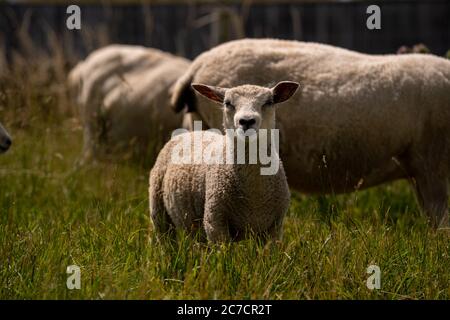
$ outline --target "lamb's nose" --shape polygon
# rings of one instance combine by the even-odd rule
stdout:
[[[239,123],[242,127],[244,131],[247,130],[256,123],[256,120],[253,118],[241,118],[240,120],[239,118]]]

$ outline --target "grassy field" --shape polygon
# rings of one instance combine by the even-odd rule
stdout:
[[[284,238],[280,243],[263,246],[252,240],[218,246],[199,244],[182,235],[173,247],[163,247],[156,243],[149,218],[147,193],[149,168],[130,163],[90,165],[78,168],[75,163],[80,154],[82,141],[81,127],[70,108],[61,108],[62,101],[47,82],[32,81],[33,73],[29,72],[13,79],[2,79],[0,86],[0,119],[14,136],[14,147],[6,154],[0,156],[0,299],[151,299],[232,298],[255,299],[450,299],[450,237],[447,231],[433,232],[417,209],[413,195],[405,181],[344,196],[311,197],[293,193],[292,203],[284,227]],[[81,290],[68,290],[66,286],[66,267],[73,264],[81,267]],[[373,263],[381,268],[381,289],[371,291],[366,286],[366,268]]]

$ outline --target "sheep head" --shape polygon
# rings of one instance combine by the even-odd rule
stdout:
[[[224,88],[199,84],[192,84],[193,89],[202,95],[211,100],[222,105],[224,116],[224,125],[225,129],[234,129],[243,134],[250,132],[255,133],[260,129],[275,129],[275,105],[286,101],[292,97],[299,86],[297,82],[282,81],[272,88],[268,88],[254,85],[243,85],[231,88]]]

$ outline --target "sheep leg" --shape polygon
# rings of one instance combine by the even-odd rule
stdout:
[[[227,220],[223,212],[227,212],[216,208],[210,208],[206,207],[205,210],[204,220],[203,222],[206,235],[208,241],[216,243],[225,242],[231,241],[231,237]]]
[[[149,201],[150,203],[150,213],[154,228],[158,235],[166,235],[170,238],[174,237],[174,231],[175,229],[172,221],[165,207],[162,194],[158,192],[153,187],[155,185],[151,184]]]
[[[449,221],[448,206],[448,182],[446,177],[428,173],[422,173],[424,174],[419,174],[414,177],[414,185],[416,192],[418,202],[424,213],[426,213],[430,221],[431,225],[435,228],[448,226]]]
[[[159,204],[156,204],[152,203],[151,208],[151,216],[154,227],[157,233],[162,234],[167,234],[171,233],[174,229],[174,227],[170,218],[170,217],[163,207]]]
[[[85,126],[84,133],[84,137],[83,146],[82,157],[80,160],[80,164],[83,165],[87,163],[92,160],[93,160],[94,156],[94,148],[95,148],[92,134],[90,128],[86,127]]]
[[[279,218],[281,219],[277,219],[268,230],[268,234],[271,240],[275,241],[280,240],[281,240],[282,236],[282,232],[283,218]]]
[[[274,241],[272,242],[280,241],[282,237],[282,229],[283,219],[278,219],[266,230],[258,234],[256,239],[264,243],[268,241]]]
[[[84,165],[88,163],[96,160],[100,154],[100,150],[99,146],[101,138],[104,133],[104,128],[102,128],[99,122],[100,121],[97,115],[91,115],[89,119],[87,116],[84,117],[83,122],[84,129],[83,134],[83,147],[81,159],[79,161],[79,165]]]

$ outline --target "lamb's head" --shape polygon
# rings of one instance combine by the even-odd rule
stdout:
[[[7,151],[11,145],[12,143],[11,139],[8,133],[4,127],[3,127],[0,122],[0,153],[3,153]]]
[[[202,84],[192,84],[192,86],[197,92],[213,101],[223,105],[224,119],[224,125],[225,129],[234,129],[241,133],[250,132],[255,133],[260,129],[271,129],[275,128],[275,110],[274,105],[281,103],[289,99],[296,91],[299,85],[297,82],[284,81],[271,88],[253,85],[243,85],[231,88],[225,88],[210,86]]]

